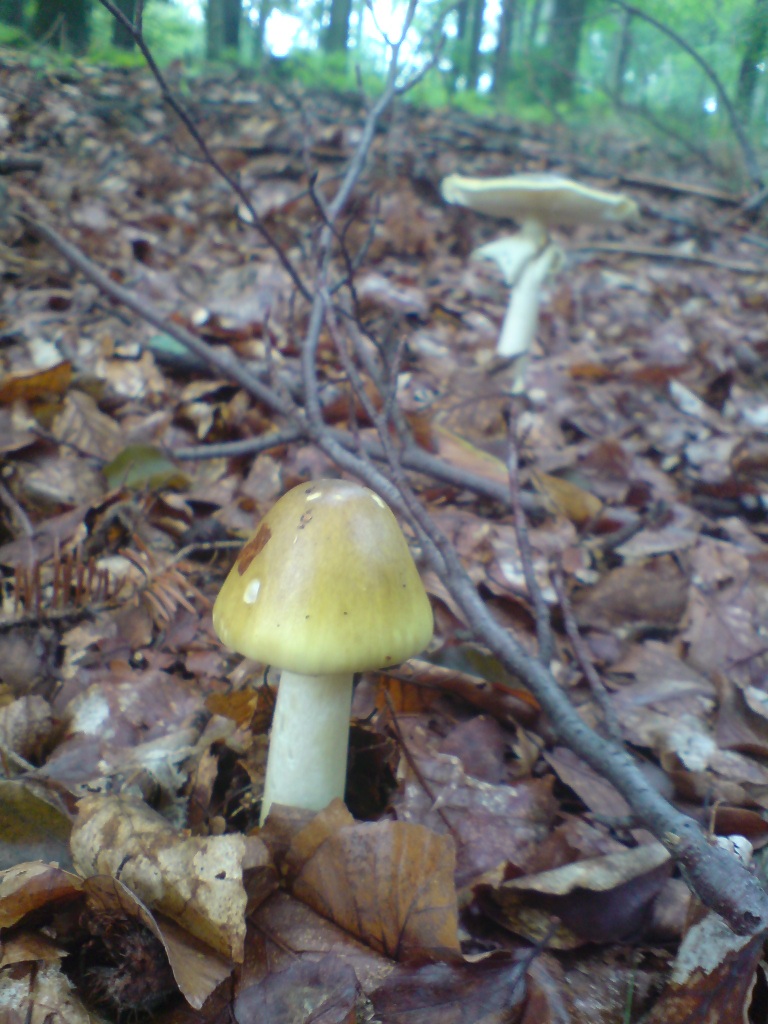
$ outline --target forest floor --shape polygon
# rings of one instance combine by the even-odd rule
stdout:
[[[0,452],[0,564],[4,584],[0,635],[0,1003],[7,1021],[127,1019],[146,1012],[159,1024],[198,1022],[461,1024],[675,1024],[766,1019],[761,940],[737,938],[693,900],[663,846],[629,816],[625,798],[558,741],[536,700],[477,643],[439,578],[423,572],[435,613],[435,639],[426,653],[397,671],[365,674],[355,692],[346,805],[257,824],[275,677],[222,647],[212,629],[210,607],[240,545],[281,493],[301,481],[339,474],[317,447],[280,438],[253,456],[219,447],[283,429],[278,416],[77,271],[30,226],[43,221],[144,305],[291,389],[310,312],[279,256],[253,229],[232,191],[209,167],[147,73],[79,67],[50,72],[6,53],[0,63]],[[535,652],[537,623],[508,492],[511,429],[534,571],[556,630],[552,670],[587,722],[601,728],[601,702],[656,788],[714,835],[747,837],[759,867],[768,836],[768,361],[766,243],[763,229],[702,165],[674,163],[635,137],[576,153],[562,132],[398,105],[384,117],[346,215],[342,246],[352,258],[358,321],[388,359],[399,353],[398,399],[419,444],[449,470],[412,475],[418,495],[463,562],[494,616]],[[240,180],[277,246],[311,283],[322,196],[330,198],[361,134],[361,102],[231,75],[188,81],[177,65],[168,76],[219,163]],[[442,201],[438,184],[449,173],[503,174],[549,170],[631,195],[641,208],[638,221],[558,233],[566,264],[547,286],[525,392],[511,401],[494,350],[509,295],[497,271],[469,254],[508,228]],[[322,336],[317,370],[326,422],[366,434],[371,428],[354,402],[331,337]],[[596,704],[588,666],[605,689]]]

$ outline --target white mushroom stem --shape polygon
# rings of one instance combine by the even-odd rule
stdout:
[[[501,271],[507,285],[513,287],[533,260],[544,251],[548,243],[547,231],[536,221],[524,224],[522,230],[515,234],[502,237],[479,247],[472,252],[471,259],[487,259],[495,263]]]
[[[260,822],[264,822],[272,804],[276,803],[314,810],[321,810],[337,797],[344,799],[353,680],[353,674],[306,675],[282,670],[272,727]]]
[[[541,254],[529,262],[518,278],[512,291],[510,301],[503,323],[497,347],[498,355],[505,357],[514,357],[528,353],[536,333],[542,285],[545,279],[559,262],[561,257],[561,252],[557,246],[550,244]]]

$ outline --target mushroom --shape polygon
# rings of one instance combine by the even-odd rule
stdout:
[[[474,178],[450,174],[441,184],[442,197],[448,202],[466,206],[477,212],[500,218],[511,218],[523,224],[530,222],[539,224],[544,231],[556,226],[573,226],[611,221],[621,221],[638,215],[637,203],[628,196],[592,188],[564,177],[545,173],[488,178]]]
[[[519,233],[496,240],[475,250],[471,257],[490,259],[497,263],[512,291],[497,348],[500,357],[517,359],[512,386],[513,393],[523,391],[528,354],[536,332],[541,291],[545,278],[559,269],[564,260],[562,250],[549,239],[549,229],[554,226],[566,226],[624,220],[638,215],[638,205],[629,197],[592,188],[560,176],[545,174],[522,174],[515,176],[483,179],[452,175],[442,180],[441,191],[446,201],[463,205],[486,215],[515,219],[523,225]]]
[[[430,604],[404,537],[391,510],[379,496],[367,488],[345,480],[327,479],[301,484],[283,495],[263,518],[252,538],[246,543],[222,587],[213,608],[213,625],[222,642],[239,653],[281,669],[270,743],[261,816],[262,824],[273,802],[317,810],[344,794],[353,675],[357,672],[392,666],[423,650],[432,636],[433,620]]]

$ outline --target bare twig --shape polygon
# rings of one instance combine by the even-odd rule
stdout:
[[[566,591],[562,572],[558,569],[553,574],[553,581],[560,606],[566,633],[577,661],[588,683],[594,699],[602,714],[606,729],[612,740],[618,744],[623,744],[623,737],[620,725],[603,683],[593,665],[573,614],[573,610]]]
[[[740,261],[723,259],[705,254],[681,251],[673,248],[648,245],[602,242],[595,242],[579,246],[572,251],[586,251],[619,253],[628,257],[637,256],[650,259],[692,263],[717,267],[736,273],[755,274],[764,274],[764,267],[751,263]]]
[[[545,665],[549,665],[554,655],[555,647],[550,618],[550,613],[535,575],[534,563],[525,515],[521,502],[521,495],[519,483],[519,465],[517,444],[514,435],[514,423],[510,419],[509,430],[509,444],[508,469],[515,530],[522,568],[529,596],[533,604],[538,647],[539,660]]]

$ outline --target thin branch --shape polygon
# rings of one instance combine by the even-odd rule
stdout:
[[[519,479],[519,468],[518,449],[514,432],[514,424],[510,419],[508,469],[516,538],[528,594],[533,604],[538,647],[538,656],[543,665],[550,665],[555,652],[555,647],[550,618],[550,612],[536,577],[533,557],[525,514],[522,506]]]
[[[566,590],[562,573],[558,568],[553,575],[553,581],[563,617],[563,624],[578,664],[589,685],[592,695],[602,714],[606,729],[612,740],[618,744],[623,744],[623,734],[613,706],[610,701],[604,685],[593,665],[583,639],[579,631]]]
[[[606,252],[619,253],[628,257],[636,256],[652,259],[691,263],[716,267],[736,273],[753,274],[764,274],[764,267],[752,263],[724,259],[701,253],[693,253],[666,247],[647,245],[604,242],[595,242],[577,246],[572,252]]]
[[[169,452],[170,457],[184,461],[201,460],[219,458],[235,458],[255,455],[301,440],[304,431],[297,427],[290,426],[284,429],[267,432],[256,437],[235,441],[179,448]]]

